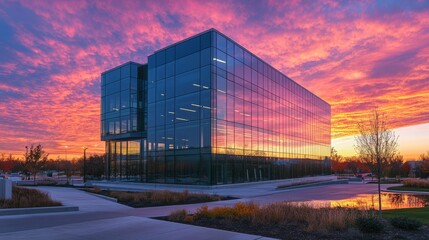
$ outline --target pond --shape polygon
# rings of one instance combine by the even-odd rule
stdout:
[[[378,194],[360,194],[355,197],[346,199],[336,200],[319,200],[305,201],[304,203],[314,207],[322,208],[323,207],[354,207],[362,209],[378,209]],[[410,208],[418,208],[422,207],[429,206],[429,195],[398,194],[396,193],[382,193],[381,197],[382,207],[383,210],[393,209]]]

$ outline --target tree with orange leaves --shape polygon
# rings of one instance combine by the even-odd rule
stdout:
[[[25,166],[26,170],[30,172],[33,175],[34,179],[34,185],[36,185],[36,176],[39,171],[42,170],[46,163],[48,159],[49,154],[45,152],[40,144],[38,144],[35,148],[32,144],[29,149],[28,146],[24,147],[26,148],[26,153],[24,154],[25,160]]]

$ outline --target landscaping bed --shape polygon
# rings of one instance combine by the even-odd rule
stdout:
[[[314,181],[309,180],[309,181],[296,182],[294,183],[286,184],[277,186],[276,189],[284,189],[297,187],[302,186],[314,184],[318,183],[322,183],[331,182],[331,180],[312,180]]]
[[[36,189],[32,189],[20,187],[15,187],[15,185],[12,189],[12,200],[0,200],[0,208],[23,208],[42,207],[59,206],[63,206],[60,202],[52,200],[47,193],[42,192]]]
[[[397,184],[402,182],[398,179],[381,179],[380,184]],[[378,180],[376,179],[372,180],[371,180],[366,183],[370,184],[378,184]]]
[[[410,178],[409,179],[405,179],[402,181],[403,185],[404,186],[389,187],[388,190],[407,191],[414,191],[425,192],[429,192],[429,180]]]
[[[197,193],[190,193],[189,191],[185,190],[181,192],[176,192],[165,190],[153,190],[142,192],[118,191],[105,190],[95,189],[86,189],[84,190],[92,193],[99,194],[109,197],[117,199],[117,202],[131,207],[138,208],[161,206],[174,205],[189,204],[209,202],[216,201],[236,199],[237,198],[227,197],[217,195]]]
[[[395,222],[395,227],[387,220],[379,221],[376,217],[376,211],[365,211],[356,209],[344,208],[313,208],[307,205],[287,203],[276,203],[266,206],[262,206],[252,203],[239,203],[232,207],[220,207],[209,209],[205,206],[197,210],[195,214],[191,215],[184,210],[173,211],[169,216],[159,219],[189,224],[257,235],[282,239],[295,239],[299,240],[308,239],[412,239],[418,240],[429,239],[429,227],[424,225],[413,231],[409,231],[396,227],[401,225],[404,221],[400,219]]]

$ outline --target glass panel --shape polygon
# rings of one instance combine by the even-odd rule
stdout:
[[[179,97],[176,98],[175,105],[175,116],[176,122],[186,122],[195,120],[199,119],[200,113],[200,96],[199,92],[198,92],[190,94]]]
[[[153,127],[155,126],[156,118],[155,105],[154,103],[150,103],[149,105],[148,103],[148,127]]]
[[[130,81],[130,85],[131,83],[130,88],[130,89],[134,90],[138,90],[137,87],[138,83],[136,78],[131,78]]]
[[[199,148],[200,146],[200,127],[199,122],[190,122],[188,123],[180,123],[176,124],[175,129],[175,141],[176,149],[180,149]]]
[[[133,78],[137,78],[138,76],[138,65],[136,64],[131,63],[130,65],[131,67],[131,77]]]
[[[174,81],[174,77],[171,77],[166,79],[166,90],[165,92],[167,100],[169,98],[175,97],[173,96],[175,95],[174,92],[175,92],[174,89],[175,85]]]
[[[166,60],[166,52],[164,51],[160,51],[156,53],[156,63],[158,66],[164,64],[165,64]]]
[[[210,120],[206,120],[201,122],[201,142],[200,147],[204,148],[208,148],[211,146],[210,143],[210,135],[211,129]]]
[[[122,91],[121,94],[121,109],[127,108],[130,107],[130,91]]]
[[[234,49],[235,53],[234,55],[237,60],[243,63],[244,58],[243,55],[243,50],[240,46],[236,45],[235,45]]]
[[[186,56],[192,53],[194,53],[200,50],[200,40],[199,36],[187,40],[183,42],[176,45],[176,59]]]
[[[110,95],[114,93],[116,93],[120,91],[120,84],[121,82],[119,81],[117,81],[106,85],[106,95]]]
[[[166,77],[170,77],[173,76],[175,71],[174,70],[175,62],[170,62],[166,64]]]
[[[121,89],[122,91],[130,89],[130,78],[124,78],[120,80],[121,84]]]
[[[200,106],[201,112],[201,119],[210,118],[211,116],[211,100],[210,96],[211,96],[210,92],[212,92],[209,90],[204,90],[206,91],[201,91],[201,108]]]
[[[178,74],[186,72],[194,69],[200,67],[200,52],[199,52],[192,54],[182,58],[176,60],[176,74]]]
[[[175,47],[171,47],[167,49],[166,50],[166,62],[168,63],[175,60],[176,58],[175,51]]]
[[[216,86],[218,91],[222,93],[226,93],[227,89],[226,83],[226,79],[222,77],[218,76],[217,75],[216,81],[217,79],[217,84]]]
[[[115,81],[119,81],[120,79],[120,69],[118,68],[119,69],[112,70],[108,72],[105,74],[106,78],[106,84],[107,84],[111,83]]]
[[[201,88],[202,90],[209,89],[211,85],[211,81],[210,83],[211,77],[210,66],[205,66],[207,67],[202,67],[200,72],[201,72],[200,78],[201,82]]]
[[[175,121],[175,108],[174,99],[168,99],[166,102],[166,124],[173,124]]]
[[[131,73],[130,64],[125,64],[127,65],[122,66],[120,72],[121,70],[121,78],[126,78],[130,77],[130,71]]]
[[[157,80],[164,79],[166,76],[165,69],[165,65],[161,65],[157,67],[156,78]]]
[[[234,56],[234,44],[229,40],[227,40],[227,54],[230,56]]]
[[[216,57],[212,60],[214,60],[214,64],[216,64],[216,66],[223,70],[226,70],[226,66],[227,60],[226,54],[218,50],[216,52]]]
[[[164,80],[159,80],[156,84],[156,99],[157,101],[164,100],[165,98],[166,93],[165,92],[165,85],[166,81]]]
[[[197,91],[201,88],[200,83],[199,72],[201,72],[197,69],[183,74],[177,75],[176,74],[175,87],[175,95],[178,96]]]
[[[165,123],[165,101],[161,101],[156,103],[156,120],[155,118],[156,124],[154,125],[158,126],[166,124]]]
[[[217,43],[216,47],[220,50],[226,53],[227,52],[226,45],[226,38],[219,34],[217,34]]]
[[[226,94],[219,92],[217,94],[217,104],[216,108],[217,112],[217,119],[227,120],[226,119]]]
[[[207,32],[209,33],[206,33],[202,35],[201,36],[201,49],[209,48],[211,45],[211,32]]]
[[[203,66],[207,65],[211,63],[211,50],[212,49],[208,48],[201,51],[201,66]]]

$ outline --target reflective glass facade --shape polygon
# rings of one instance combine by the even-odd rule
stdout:
[[[105,72],[101,74],[101,140],[106,141],[106,150],[108,161],[106,168],[107,174],[105,175],[113,179],[129,180],[134,181],[143,179],[144,165],[142,161],[146,146],[146,134],[147,96],[147,65],[143,65],[131,62],[129,62]]]
[[[144,129],[148,136],[140,139],[140,166],[138,174],[143,182],[186,184],[222,184],[269,180],[324,174],[329,174],[330,134],[330,105],[290,79],[227,37],[215,30],[211,30],[162,49],[148,57],[147,86],[147,115],[142,121],[147,124]],[[112,148],[118,154],[118,147],[110,145],[107,151],[112,156]],[[110,176],[114,175],[110,169]]]

